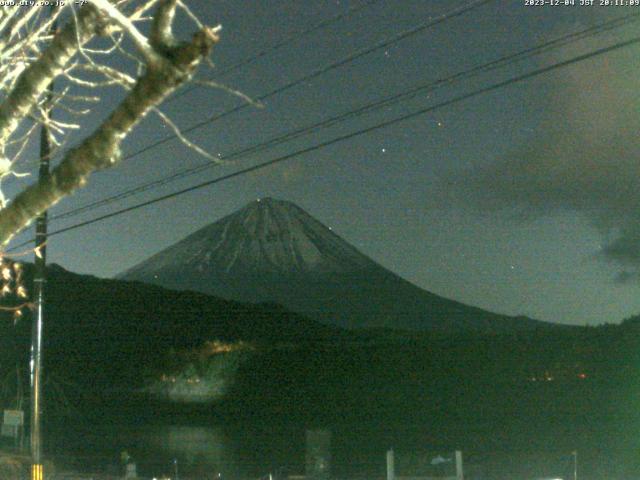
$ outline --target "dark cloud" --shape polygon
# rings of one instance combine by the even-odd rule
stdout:
[[[482,211],[507,210],[523,215],[547,215],[569,210],[587,217],[602,234],[603,246],[599,254],[618,263],[625,269],[615,281],[623,283],[640,280],[640,88],[638,61],[639,50],[635,47],[621,52],[597,58],[556,72],[556,85],[540,124],[534,128],[530,141],[486,166],[456,173],[448,182],[454,185],[454,200]],[[565,52],[564,59],[572,55]]]

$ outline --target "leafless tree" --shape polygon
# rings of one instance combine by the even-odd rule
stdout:
[[[80,7],[69,1],[50,9],[40,6],[0,5],[0,181],[9,176],[19,176],[26,146],[34,138],[39,126],[47,124],[52,145],[64,154],[47,179],[33,182],[12,199],[0,198],[0,245],[4,245],[35,217],[84,184],[91,173],[117,164],[121,156],[121,143],[148,113],[155,112],[174,130],[179,138],[203,154],[207,154],[188,141],[168,117],[158,109],[164,99],[182,85],[192,80],[199,65],[207,59],[218,38],[219,28],[203,25],[181,0],[89,0]],[[88,114],[102,101],[101,92],[116,85],[127,91],[121,101],[98,127],[70,148],[65,142],[73,131],[79,131],[79,122],[75,117]],[[173,31],[174,18],[180,12],[194,24],[195,33],[187,40],[175,39]],[[51,118],[47,113],[51,107],[62,113]],[[52,96],[49,92],[49,86],[55,81],[57,88]]]

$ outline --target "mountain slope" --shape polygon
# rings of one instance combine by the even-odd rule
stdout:
[[[508,331],[536,328],[547,324],[522,317],[509,317],[495,314],[440,297],[417,287],[384,268],[360,252],[299,207],[289,202],[266,198],[249,204],[244,208],[196,232],[121,274],[118,278],[151,283],[174,289],[193,290],[239,301],[260,302],[277,302],[292,310],[323,322],[351,328],[381,327],[399,329],[453,331],[469,330],[488,331]]]
[[[254,305],[224,300],[199,293],[173,291],[157,286],[138,283],[104,279],[72,273],[56,265],[47,268],[47,292],[45,309],[44,360],[47,377],[71,382],[83,392],[94,395],[125,390],[129,392],[142,387],[148,379],[156,380],[160,372],[182,366],[183,356],[203,351],[209,345],[244,342],[253,346],[348,341],[353,337],[351,333],[313,321],[273,304]],[[14,324],[11,312],[0,312],[0,373],[14,371],[16,363],[27,366],[31,332],[31,313],[24,308],[24,316]],[[25,264],[25,286],[32,293],[32,264]],[[3,396],[6,392],[0,392],[0,401],[8,401]]]

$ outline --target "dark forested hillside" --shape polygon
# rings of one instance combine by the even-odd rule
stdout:
[[[635,400],[640,395],[640,316],[618,325],[533,330],[526,332],[494,334],[469,333],[456,335],[379,330],[351,332],[320,324],[273,305],[254,305],[231,302],[192,292],[176,292],[149,285],[77,275],[53,266],[49,272],[44,358],[51,403],[63,392],[75,406],[86,407],[88,398],[120,408],[125,400],[147,395],[143,388],[156,381],[185,379],[180,399],[189,398],[189,387],[217,381],[218,364],[229,354],[226,345],[239,342],[250,347],[251,354],[238,364],[222,395],[194,406],[164,398],[165,409],[172,414],[189,411],[270,422],[297,420],[308,423],[336,424],[345,421],[361,422],[377,419],[384,424],[406,424],[426,426],[435,437],[455,443],[486,439],[515,447],[530,443],[568,447],[576,439],[633,445],[640,431]],[[29,315],[16,324],[7,316],[0,325],[0,363],[5,381],[3,404],[11,404],[11,371],[28,364]]]

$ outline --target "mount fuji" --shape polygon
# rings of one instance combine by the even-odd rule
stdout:
[[[386,269],[362,253],[295,204],[270,198],[256,201],[210,225],[203,228],[119,275],[118,279],[146,282],[177,290],[193,290],[233,300],[256,303],[279,303],[291,310],[316,320],[346,328],[380,328],[453,332],[471,331],[506,332],[539,328],[552,325],[524,317],[512,317],[496,314],[444,298],[419,288]]]

